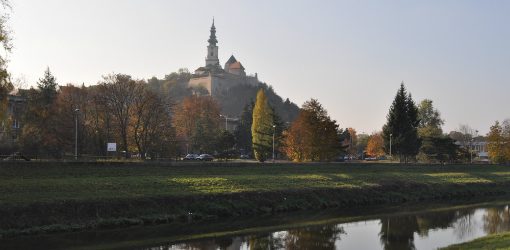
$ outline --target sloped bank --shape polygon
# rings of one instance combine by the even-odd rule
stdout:
[[[0,228],[2,237],[37,234],[122,227],[134,225],[170,223],[174,221],[193,220],[244,215],[254,215],[341,206],[365,206],[374,204],[402,203],[407,201],[441,199],[457,197],[486,196],[506,193],[510,185],[510,181],[505,180],[456,184],[455,182],[431,183],[414,181],[390,180],[373,180],[370,185],[342,187],[315,187],[311,184],[299,188],[293,187],[259,191],[244,191],[228,193],[163,195],[136,197],[106,197],[82,199],[73,198],[16,203],[3,202],[0,206]],[[335,165],[335,169],[324,168],[322,173],[352,171],[360,166]],[[458,166],[454,169],[435,166],[430,172],[437,173],[441,168],[445,172],[470,172],[462,170],[463,166]],[[499,167],[492,170],[504,175],[510,175],[510,172],[500,172],[506,168]],[[357,171],[379,170],[387,166],[375,167],[375,169],[362,169]],[[238,170],[247,175],[251,172],[250,168]],[[310,178],[317,175],[317,170],[311,173]],[[68,170],[72,174],[76,174],[76,169]],[[316,169],[321,169],[318,165]]]

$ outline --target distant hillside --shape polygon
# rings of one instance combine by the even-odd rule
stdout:
[[[230,88],[226,91],[214,95],[213,98],[219,101],[224,115],[228,115],[232,117],[239,116],[246,102],[250,102],[252,98],[255,103],[258,92],[261,88],[265,90],[268,102],[272,106],[276,108],[276,110],[285,122],[291,122],[298,118],[300,108],[288,99],[284,100],[275,92],[273,88],[265,83],[260,83],[256,86],[245,84],[238,85]],[[179,104],[184,97],[188,97],[193,95],[206,96],[210,94],[207,89],[200,87],[190,87],[188,83],[192,76],[188,69],[182,68],[177,72],[173,72],[166,75],[164,79],[157,79],[155,76],[148,80],[149,87],[159,91],[163,91],[173,97]]]
[[[299,116],[300,108],[295,103],[291,102],[288,98],[284,101],[277,93],[275,93],[273,88],[265,83],[259,83],[258,86],[247,85],[238,85],[229,89],[219,94],[216,94],[212,97],[220,102],[224,115],[239,116],[243,108],[244,104],[252,99],[256,103],[256,97],[258,92],[261,88],[265,90],[267,99],[269,104],[274,107],[283,120],[287,122],[292,122]]]

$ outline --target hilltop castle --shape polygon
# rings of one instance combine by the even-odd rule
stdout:
[[[241,62],[237,61],[233,55],[228,60],[222,69],[219,61],[218,46],[216,45],[218,42],[215,35],[216,31],[214,20],[210,31],[210,37],[208,40],[209,45],[207,47],[207,55],[205,59],[205,67],[201,67],[195,70],[194,76],[190,79],[189,86],[202,86],[206,88],[211,95],[223,91],[228,91],[228,88],[241,84],[257,85],[259,83],[257,73],[253,76],[247,76],[245,70]]]

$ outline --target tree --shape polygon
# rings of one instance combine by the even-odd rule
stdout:
[[[444,125],[444,121],[441,117],[441,113],[436,109],[434,109],[433,105],[433,101],[429,99],[424,99],[418,106],[418,113],[419,125],[418,132],[420,136],[431,135],[442,135],[442,125]]]
[[[428,135],[423,137],[422,147],[419,149],[424,156],[424,160],[429,162],[434,161],[441,163],[450,162],[454,162],[459,159],[462,155],[461,148],[455,144],[455,140],[448,136],[440,135]]]
[[[216,137],[221,126],[218,121],[219,115],[212,116],[208,106],[206,106],[195,125],[193,132],[190,138],[192,148],[200,153],[211,153],[215,151],[216,147]]]
[[[327,112],[317,100],[313,99],[304,103],[297,120],[293,122],[286,136],[285,143],[285,151],[288,156],[299,162],[308,159],[312,161],[333,161],[338,152],[343,149],[340,143],[340,139],[337,133],[338,127],[335,121],[330,119]]]
[[[253,146],[256,159],[260,162],[264,162],[267,158],[267,154],[271,151],[271,146],[267,143],[272,140],[272,137],[266,133],[263,133],[264,129],[269,121],[270,117],[267,108],[267,101],[264,90],[261,88],[257,95],[257,101],[254,108],[253,113],[253,122],[252,126]]]
[[[503,127],[498,123],[500,122],[496,120],[495,125],[491,126],[490,131],[487,135],[486,138],[487,143],[486,147],[489,152],[489,156],[491,157],[491,161],[498,164],[506,162],[510,160],[510,139],[503,129]]]
[[[121,142],[120,147],[125,152],[125,159],[129,159],[129,146],[128,141],[129,137],[128,132],[130,120],[130,116],[132,112],[134,100],[134,96],[137,86],[141,80],[132,80],[130,76],[121,74],[111,74],[103,77],[103,80],[99,82],[99,92],[101,95],[98,99],[105,111],[110,113],[114,119],[113,123],[120,135]]]
[[[353,128],[348,128],[347,131],[349,135],[350,141],[349,140],[348,150],[350,154],[350,156],[353,156],[355,153],[355,147],[357,143],[358,139],[356,130]]]
[[[310,145],[309,141],[307,141],[307,134],[306,127],[304,119],[304,116],[298,116],[298,118],[293,122],[288,131],[285,131],[285,146],[284,151],[287,156],[297,162],[303,162],[306,160]]]
[[[236,153],[234,146],[236,145],[236,139],[234,135],[229,130],[225,129],[220,129],[220,132],[217,134],[216,139],[217,146],[216,147],[218,151],[218,158],[224,158],[227,163],[227,158],[232,158]]]
[[[451,137],[457,141],[458,141],[461,147],[466,149],[470,148],[472,139],[478,137],[478,132],[477,130],[472,128],[467,124],[459,124],[459,127],[454,131],[450,133],[450,137]]]
[[[10,79],[10,75],[7,70],[7,58],[0,56],[0,105],[1,103],[0,118],[6,124],[10,124],[10,121],[6,120],[8,112],[7,108],[7,94],[14,88]],[[4,50],[7,54],[10,53],[13,47],[12,40],[12,32],[7,25],[7,22],[10,16],[6,13],[3,13],[0,17],[0,41]],[[4,10],[11,9],[11,5],[10,1],[6,0],[0,0],[1,3]]]
[[[221,123],[220,114],[221,108],[218,101],[213,100],[210,96],[206,97],[201,97],[194,95],[190,97],[185,97],[182,101],[177,107],[176,112],[174,116],[175,126],[179,137],[188,142],[195,131],[194,130],[199,119],[203,116],[204,112],[208,112],[208,119],[212,119],[210,120],[219,127]]]
[[[237,144],[242,149],[244,154],[249,154],[252,150],[252,145],[253,139],[251,129],[253,121],[253,113],[254,103],[251,99],[251,104],[246,102],[239,118],[239,124],[238,128],[235,132],[235,136]]]
[[[407,163],[410,159],[418,154],[421,146],[421,140],[418,136],[418,128],[420,120],[418,118],[418,109],[415,105],[411,95],[407,93],[403,83],[397,93],[387,116],[387,122],[383,127],[383,134],[384,144],[383,149],[385,153],[399,156],[400,162],[404,161]],[[392,140],[391,153],[390,150],[390,135]]]
[[[173,110],[174,104],[170,97],[163,94],[155,90],[147,88],[145,83],[140,82],[136,87],[134,98],[130,125],[131,129],[130,133],[132,138],[142,159],[144,159],[147,152],[151,150],[168,151],[174,143],[175,135],[175,131],[172,125],[172,118],[171,114]]]
[[[366,149],[368,155],[374,155],[377,157],[379,157],[385,154],[383,150],[383,144],[384,142],[382,136],[382,132],[376,132],[378,133],[373,133],[368,142]]]

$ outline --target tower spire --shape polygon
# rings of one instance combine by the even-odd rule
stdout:
[[[214,25],[214,16],[213,18],[213,22],[210,30],[211,34],[210,35],[210,39],[208,41],[210,45],[212,45],[216,46],[216,42],[217,44],[218,42],[215,35],[216,31],[216,29]]]

